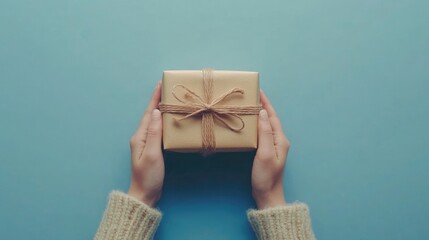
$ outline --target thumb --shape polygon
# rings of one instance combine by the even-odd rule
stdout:
[[[158,109],[154,109],[151,114],[151,116],[150,123],[148,128],[146,140],[146,144],[145,148],[146,148],[151,151],[153,151],[157,149],[161,149],[162,135],[162,124],[161,113]]]
[[[275,151],[274,146],[273,132],[267,112],[265,109],[262,109],[259,114],[258,129],[258,146],[257,155],[261,158],[267,159],[272,157]]]

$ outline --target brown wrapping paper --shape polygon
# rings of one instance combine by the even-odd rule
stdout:
[[[175,114],[163,112],[163,145],[165,150],[181,152],[200,152],[202,147],[201,117],[197,115],[180,121],[174,120],[185,116],[182,114]],[[212,70],[213,84],[213,97],[215,98],[234,88],[240,88],[244,90],[244,94],[237,94],[229,96],[222,101],[222,105],[259,105],[259,74],[256,72],[230,71]],[[218,122],[219,121],[215,121],[214,131],[216,146],[215,152],[249,151],[257,148],[257,115],[240,115],[244,123],[244,128],[239,132],[232,131]],[[203,74],[201,70],[176,70],[174,71],[164,71],[162,83],[162,97],[161,102],[165,104],[182,104],[172,95],[173,87],[182,84],[200,96],[204,96],[203,87]],[[235,126],[240,124],[239,120],[232,118],[228,121]],[[174,91],[180,95],[185,95],[184,91]]]

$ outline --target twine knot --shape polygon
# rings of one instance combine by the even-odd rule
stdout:
[[[210,112],[214,109],[212,109],[212,105],[208,104],[204,104],[204,111],[202,112]]]

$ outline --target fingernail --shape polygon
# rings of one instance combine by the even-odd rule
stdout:
[[[268,119],[268,115],[266,110],[264,109],[261,110],[259,115],[262,120],[267,120]]]
[[[161,114],[159,110],[158,109],[154,109],[152,112],[152,120],[159,120],[161,118]]]

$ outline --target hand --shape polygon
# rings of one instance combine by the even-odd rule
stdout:
[[[131,162],[132,172],[131,181],[128,194],[140,200],[151,207],[155,206],[161,195],[164,178],[164,163],[161,146],[162,138],[162,120],[160,111],[157,109],[161,96],[161,83],[158,82],[146,111],[136,132],[130,140],[131,154]]]
[[[258,209],[268,208],[286,205],[286,202],[283,191],[283,174],[286,162],[286,159],[290,144],[288,140],[283,132],[281,124],[276,112],[266,95],[261,91],[260,97],[263,109],[259,112],[258,131],[258,147],[253,164],[252,175],[252,193]]]

